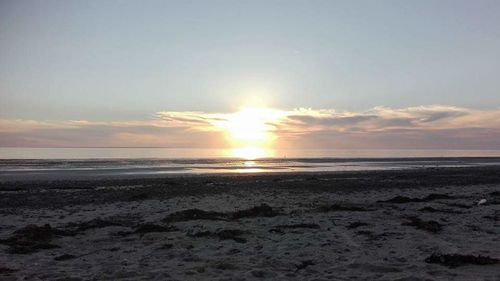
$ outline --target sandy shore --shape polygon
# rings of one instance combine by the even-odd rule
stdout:
[[[500,280],[500,223],[500,166],[479,167],[309,174],[242,175],[81,180],[0,182],[0,280],[308,280]],[[481,199],[486,199],[485,203],[478,205]]]

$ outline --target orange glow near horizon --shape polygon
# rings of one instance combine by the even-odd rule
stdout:
[[[231,151],[231,156],[233,157],[240,158],[246,160],[253,160],[257,159],[262,158],[272,157],[274,154],[273,150],[269,148],[249,147],[244,147],[240,148],[236,148],[232,150]]]
[[[258,108],[252,107],[250,108],[245,108],[231,115],[227,120],[220,123],[219,127],[225,131],[230,144],[233,148],[231,154],[231,156],[248,160],[273,156],[272,146],[276,137],[273,132],[274,126],[271,124],[284,116],[282,112],[277,110],[266,108]]]

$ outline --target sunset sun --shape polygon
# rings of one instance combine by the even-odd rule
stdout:
[[[272,144],[276,137],[273,131],[274,128],[273,123],[283,117],[283,113],[277,110],[266,108],[244,108],[239,111],[231,115],[223,122],[219,126],[224,130],[232,148],[231,156],[250,160],[253,159],[272,156]]]

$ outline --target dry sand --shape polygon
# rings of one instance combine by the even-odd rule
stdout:
[[[494,258],[500,258],[500,167],[486,167],[429,169],[403,171],[326,173],[322,174],[291,174],[123,179],[102,180],[0,183],[0,280],[500,280],[500,265]],[[473,256],[430,256],[434,254],[469,255]],[[486,203],[477,205],[482,198]]]

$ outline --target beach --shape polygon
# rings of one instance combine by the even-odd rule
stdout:
[[[292,1],[270,0],[234,1],[168,1],[144,0],[74,1],[0,0],[0,281],[99,281],[104,280],[229,281],[284,280],[299,281],[442,281],[500,281],[500,1]]]
[[[285,173],[169,175],[113,177],[53,178],[25,179],[18,177],[0,181],[0,280],[500,280],[500,165],[457,167],[433,167],[388,170]]]

